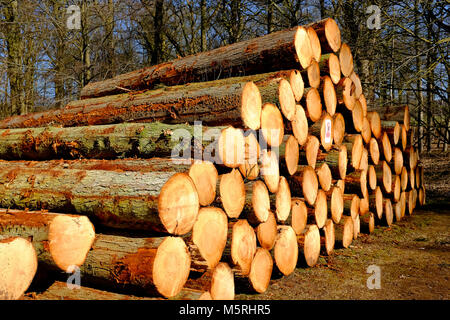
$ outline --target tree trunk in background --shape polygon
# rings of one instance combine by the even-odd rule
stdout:
[[[90,48],[88,26],[88,19],[87,0],[83,0],[81,6],[81,58],[83,70],[81,77],[81,88],[88,84],[91,79],[91,65]]]
[[[22,113],[21,111],[25,109],[24,105],[23,84],[23,76],[20,67],[22,65],[21,58],[23,51],[23,39],[20,31],[20,27],[18,7],[18,1],[9,1],[3,8],[6,24],[4,33],[6,42],[7,52],[7,72],[10,90],[9,89],[10,97],[10,106],[9,115],[18,115]]]
[[[164,0],[155,0],[155,7],[154,30],[154,44],[151,59],[151,64],[153,65],[161,63],[163,59],[162,52],[163,54],[163,35],[162,37],[163,29],[164,5]]]
[[[418,103],[418,135],[418,152],[422,154],[423,148],[423,98],[421,88],[421,77],[417,77],[417,92],[416,96]],[[419,34],[419,18],[418,5],[421,0],[415,0],[414,5],[414,32],[415,36],[414,43],[416,58],[416,70],[421,70],[421,64],[419,52],[418,36]]]
[[[426,113],[427,117],[426,123],[427,127],[426,142],[427,153],[431,151],[431,139],[433,132],[432,124],[432,120],[433,114],[432,115],[433,108],[434,84],[435,78],[434,73],[436,57],[435,51],[432,47],[433,44],[431,42],[427,42],[427,63],[426,67],[427,73],[426,79],[427,101]],[[426,21],[427,25],[427,39],[433,39],[433,34],[431,16],[430,18],[432,8],[430,8],[430,3],[427,1],[425,11],[427,12],[425,16]]]
[[[326,12],[325,1],[323,0],[319,0],[320,12],[321,19],[324,19],[326,16]]]
[[[206,14],[206,0],[201,0],[200,4],[201,8],[200,7],[201,12],[200,25],[201,31],[200,48],[201,52],[207,51],[207,36],[206,38],[208,26]]]
[[[267,22],[266,20],[267,26],[267,34],[272,33],[274,28],[273,27],[273,10],[274,6],[272,0],[266,0],[267,2]]]

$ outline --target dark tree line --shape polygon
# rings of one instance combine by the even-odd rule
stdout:
[[[450,5],[448,1],[426,0],[403,1],[385,0],[364,1],[348,0],[216,0],[77,0],[0,0],[0,118],[8,116],[64,106],[68,101],[77,99],[81,88],[89,82],[100,80],[143,67],[240,41],[279,30],[329,17],[336,19],[341,27],[343,40],[349,44],[353,52],[356,70],[362,80],[369,105],[409,104],[421,138],[418,142],[420,150],[430,150],[432,141],[445,142],[444,149],[450,139],[449,125],[450,115],[448,81],[449,77]],[[80,29],[68,29],[67,20],[71,14],[66,10],[72,4],[80,9]],[[381,29],[372,29],[366,24],[372,13],[367,10],[370,5],[376,5],[380,12]]]

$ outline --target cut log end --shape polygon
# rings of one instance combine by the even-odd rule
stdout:
[[[161,189],[158,201],[159,218],[169,233],[176,235],[183,235],[189,232],[192,228],[196,220],[200,205],[197,191],[194,183],[187,173],[176,173],[165,183]]]
[[[332,219],[335,223],[339,223],[342,217],[343,211],[344,211],[344,207],[343,192],[342,192],[340,187],[336,186],[332,190],[330,206]]]
[[[309,86],[314,88],[318,88],[320,84],[320,70],[319,65],[317,61],[313,60],[309,67],[307,69],[308,80]]]
[[[221,262],[214,269],[211,280],[211,286],[210,293],[213,300],[234,300],[235,293],[235,289],[234,276],[233,271],[227,263]]]
[[[244,125],[253,130],[257,130],[260,128],[260,124],[262,105],[262,100],[260,92],[257,86],[253,82],[249,82],[244,85],[242,93],[241,104],[241,117]]]
[[[310,120],[313,122],[317,122],[321,118],[322,114],[322,107],[321,98],[319,92],[316,88],[310,88],[306,95],[306,106]]]
[[[341,78],[341,72],[339,58],[334,54],[330,54],[330,56],[328,62],[329,74],[332,81],[334,85],[338,84]]]
[[[257,239],[261,247],[270,250],[273,248],[277,235],[277,224],[275,216],[270,210],[267,220],[265,222],[259,223],[255,230],[256,230]]]
[[[36,273],[38,264],[36,252],[31,242],[23,238],[8,238],[0,241],[0,300],[16,300],[20,298],[30,285]]]
[[[320,167],[320,168],[316,170],[317,175],[319,183],[322,189],[326,192],[330,190],[332,183],[332,174],[330,169],[327,163],[325,161]]]
[[[246,194],[244,181],[241,175],[238,170],[234,169],[229,173],[223,174],[220,179],[219,192],[222,205],[228,217],[233,218],[238,218],[242,211],[245,205],[245,196]]]
[[[323,227],[325,239],[325,248],[327,255],[331,255],[333,253],[335,244],[335,229],[333,221],[334,220],[328,219],[325,224],[324,229]]]
[[[299,244],[302,248],[303,253],[306,263],[309,267],[313,267],[317,263],[320,253],[320,242],[321,244],[319,228],[315,225],[309,225],[305,233],[303,238],[299,238]]]
[[[307,208],[305,202],[297,198],[293,198],[292,200],[291,215],[291,225],[294,231],[297,235],[301,234],[305,228],[307,224]]]
[[[264,222],[268,219],[269,215],[270,207],[270,201],[269,192],[264,182],[260,181],[255,181],[252,188],[252,204],[254,217],[257,223]]]
[[[343,248],[348,248],[351,243],[352,243],[354,236],[353,226],[353,222],[352,217],[343,217],[343,218],[338,226],[340,230],[338,239]]]
[[[318,151],[319,151],[320,143],[319,139],[315,136],[309,135],[306,144],[305,149],[306,157],[308,165],[312,167],[313,168],[315,168],[317,159]]]
[[[334,116],[335,112],[336,112],[337,100],[336,94],[333,82],[330,76],[327,76],[323,77],[323,92],[322,92],[326,109],[328,113],[332,116]]]
[[[333,51],[336,52],[341,48],[341,35],[339,27],[334,19],[328,18],[326,22],[325,23],[325,35],[328,44]]]
[[[282,112],[284,116],[287,120],[292,121],[294,117],[296,109],[296,102],[294,94],[292,88],[290,84],[287,80],[283,79],[279,82],[278,93],[278,95],[280,107]]]
[[[297,170],[298,165],[299,161],[299,147],[298,140],[293,136],[289,136],[285,144],[285,161],[288,172],[292,176]]]
[[[219,159],[222,164],[228,167],[232,168],[236,168],[244,162],[245,142],[245,138],[243,132],[243,130],[230,126],[222,130],[218,140],[218,147]]]
[[[204,161],[195,161],[191,166],[189,170],[189,175],[194,183],[196,187],[198,194],[199,198],[199,202],[201,206],[207,206],[211,204],[214,200],[216,196],[216,188],[218,176],[218,173],[216,168],[212,162]]]
[[[314,207],[315,220],[318,227],[321,228],[325,225],[327,218],[328,209],[327,198],[326,194],[322,189],[318,190],[317,197],[315,202]]]
[[[278,157],[276,152],[264,150],[261,159],[262,164],[261,167],[261,173],[269,191],[272,193],[276,193],[278,189],[279,185],[280,172],[279,171]]]
[[[312,167],[308,166],[304,168],[302,175],[303,175],[302,182],[302,191],[306,201],[311,205],[314,205],[315,202],[317,197],[318,191],[318,181],[317,176],[314,169]]]
[[[54,263],[62,270],[67,271],[70,267],[77,266],[81,266],[84,262],[89,251],[95,239],[95,234],[94,227],[87,217],[83,216],[75,216],[57,215],[52,221],[49,228],[49,247]]]
[[[338,146],[340,146],[344,138],[345,134],[345,120],[341,113],[336,113],[333,117],[333,137],[334,143]]]
[[[252,284],[254,290],[258,293],[262,293],[266,291],[269,285],[272,273],[273,267],[273,261],[272,257],[270,253],[267,249],[258,248],[253,259],[249,276],[250,283]]]
[[[236,222],[233,226],[232,230],[231,253],[233,264],[239,266],[241,271],[242,275],[248,275],[250,271],[251,264],[256,250],[256,235],[253,229],[246,220],[242,219]]]
[[[294,136],[297,140],[299,145],[305,145],[306,142],[307,144],[308,132],[308,122],[307,117],[305,111],[301,105],[297,105],[295,115],[293,120],[291,123]]]
[[[316,32],[313,27],[308,27],[307,30],[308,35],[310,42],[312,53],[312,54],[314,61],[312,62],[319,62],[321,57],[321,47],[320,40]]]
[[[281,273],[287,276],[293,272],[297,264],[298,256],[298,248],[296,235],[292,227],[288,226],[278,226],[278,233],[274,248],[274,259],[277,267]]]
[[[289,185],[287,180],[285,177],[281,176],[279,181],[279,185],[278,189],[276,193],[276,214],[277,220],[282,222],[287,220],[291,211],[291,193]]]
[[[166,297],[172,297],[177,295],[181,291],[189,276],[191,261],[190,255],[186,245],[182,238],[176,237],[167,237],[158,247],[153,266],[153,281],[159,293]]]
[[[353,58],[350,47],[345,43],[344,42],[341,46],[339,54],[339,59],[342,73],[345,77],[349,77],[352,74],[353,70]]]
[[[192,235],[193,242],[199,249],[200,253],[207,263],[208,267],[212,269],[218,264],[220,260],[227,241],[228,225],[227,215],[219,208],[210,207],[200,208],[196,223],[195,223],[193,228]]]
[[[265,140],[269,146],[277,147],[281,144],[284,136],[284,128],[283,117],[279,109],[273,104],[269,103],[265,103],[262,108],[261,121],[261,131]]]
[[[301,99],[303,95],[304,89],[304,82],[301,74],[300,71],[296,70],[292,70],[290,74],[289,83],[290,81],[291,88],[295,98],[296,102],[300,102]]]
[[[308,68],[311,63],[313,59],[313,53],[311,45],[307,31],[304,27],[298,27],[294,37],[294,44],[299,62],[303,69]]]

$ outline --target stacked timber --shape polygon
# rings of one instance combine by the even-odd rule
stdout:
[[[13,117],[0,121],[0,208],[0,243],[0,267],[7,272],[0,274],[0,298],[16,299],[21,297],[32,281],[38,264],[45,270],[78,271],[83,278],[83,285],[77,293],[67,290],[59,279],[37,299],[192,299],[234,299],[236,292],[249,291],[261,293],[266,291],[274,275],[288,276],[299,266],[315,267],[321,254],[327,256],[349,247],[359,234],[373,232],[376,226],[389,226],[425,203],[422,166],[412,140],[408,107],[376,108],[367,104],[361,82],[353,65],[353,57],[349,45],[341,42],[339,26],[329,18],[305,26],[301,26],[128,73],[104,81],[91,83],[81,90],[81,100],[70,102],[65,108]],[[17,270],[22,270],[19,281],[14,281]]]

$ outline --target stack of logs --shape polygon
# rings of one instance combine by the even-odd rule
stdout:
[[[289,275],[299,266],[315,266],[320,255],[332,255],[334,248],[347,248],[360,232],[371,233],[377,225],[389,226],[424,203],[423,169],[412,143],[413,136],[408,107],[373,108],[367,105],[360,80],[353,67],[353,58],[349,46],[341,41],[340,29],[332,18],[219,48],[87,85],[81,92],[82,99],[70,103],[62,109],[11,117],[0,122],[0,208],[0,250],[0,299],[18,299],[27,290],[39,265],[44,270],[58,270],[62,274],[80,271],[82,288],[68,291],[65,283],[57,281],[37,299],[125,299],[130,297],[98,289],[136,293],[147,297],[185,299],[233,299],[237,290],[264,292],[275,274]]]

